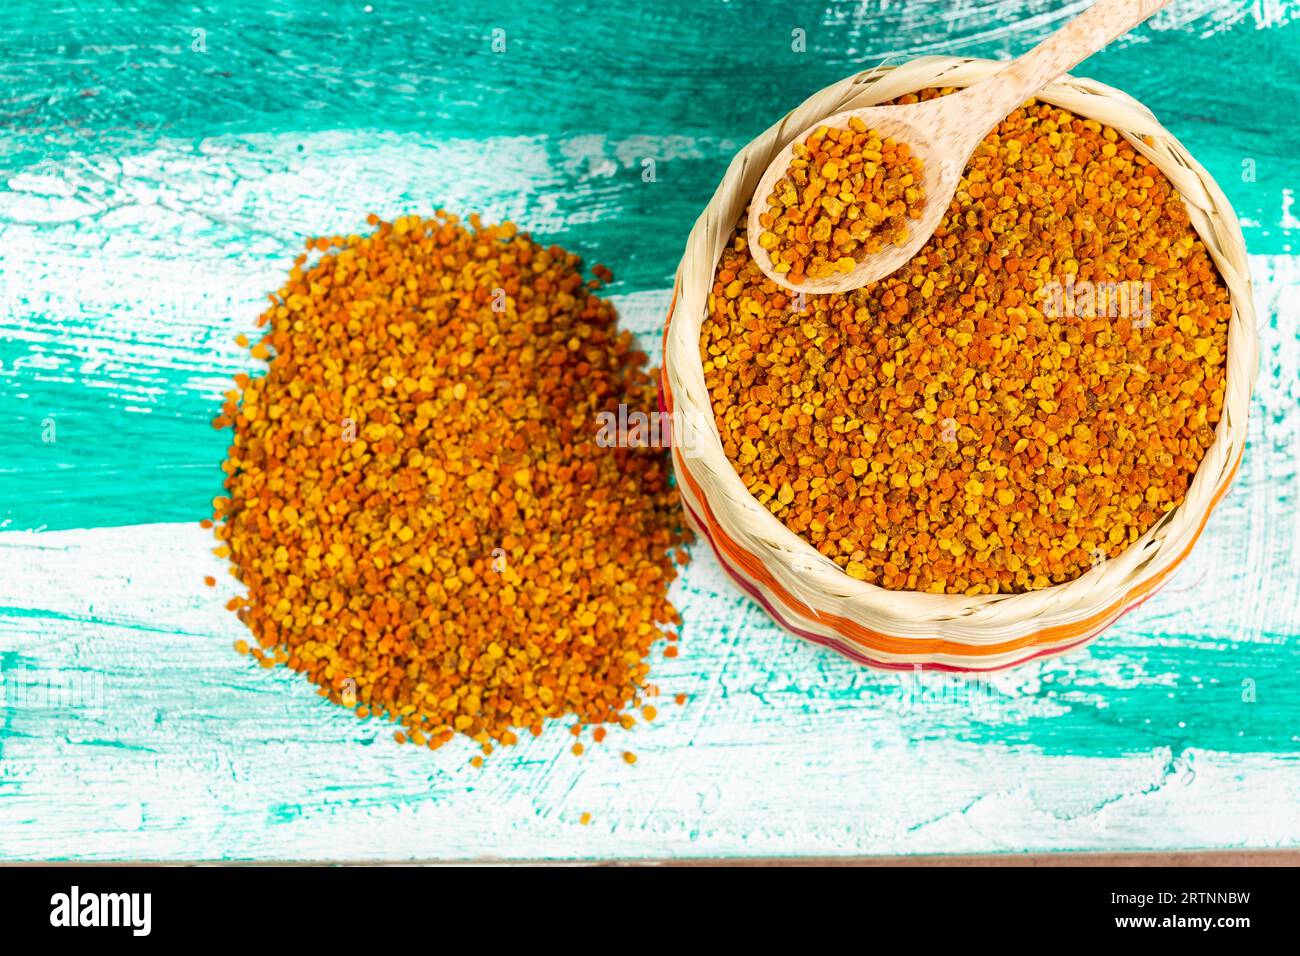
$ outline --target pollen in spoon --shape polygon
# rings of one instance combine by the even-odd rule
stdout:
[[[770,254],[774,270],[793,284],[852,271],[859,262],[889,245],[900,245],[908,240],[908,221],[917,218],[925,205],[921,161],[906,144],[881,135],[854,116],[846,128],[820,127],[793,148],[791,163],[770,194],[759,220],[763,230],[757,242]]]

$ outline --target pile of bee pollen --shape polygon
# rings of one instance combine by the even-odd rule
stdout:
[[[439,212],[434,218],[371,219],[372,234],[310,241],[320,261],[300,259],[260,320],[268,332],[251,350],[270,364],[264,377],[238,376],[215,426],[233,426],[224,496],[215,500],[215,532],[247,594],[230,602],[256,639],[247,649],[267,667],[281,664],[304,673],[334,702],[400,722],[397,740],[438,747],[460,732],[485,746],[514,743],[520,730],[540,733],[546,719],[566,716],[581,725],[631,722],[630,710],[646,696],[650,649],[679,618],[666,597],[685,538],[663,450],[599,446],[597,417],[622,405],[653,412],[656,382],[608,303],[584,280],[579,258],[557,247],[544,248],[509,224],[488,225]]]

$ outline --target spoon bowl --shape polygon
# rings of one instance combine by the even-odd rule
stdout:
[[[930,102],[895,106],[876,106],[845,111],[828,117],[787,144],[769,164],[755,191],[747,216],[747,233],[751,254],[765,275],[787,290],[816,294],[844,292],[860,287],[892,273],[913,257],[927,242],[943,218],[962,175],[963,166],[951,160],[953,146],[935,124]],[[798,284],[791,283],[785,273],[776,273],[770,252],[756,241],[763,230],[758,218],[769,208],[767,202],[779,180],[788,172],[796,145],[804,142],[812,131],[820,127],[843,128],[856,117],[882,137],[905,143],[921,163],[925,205],[919,218],[908,221],[908,236],[902,243],[888,245],[861,261],[852,272],[834,274],[819,278],[806,277]],[[941,99],[955,99],[959,93]]]
[[[967,162],[979,143],[1013,110],[1078,63],[1153,15],[1171,0],[1099,0],[1079,16],[993,76],[956,93],[913,104],[859,108],[830,116],[796,136],[776,154],[760,179],[748,209],[747,242],[753,259],[768,278],[787,290],[817,294],[847,292],[886,277],[912,258],[928,242],[949,208]],[[859,260],[853,271],[792,283],[786,274],[776,272],[771,255],[757,241],[763,230],[759,222],[778,180],[789,170],[794,148],[819,127],[845,128],[853,117],[870,129],[906,145],[921,162],[925,204],[918,218],[909,220],[906,240],[885,246]]]

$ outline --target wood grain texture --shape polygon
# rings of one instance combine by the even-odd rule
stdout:
[[[393,745],[388,728],[338,711],[292,674],[260,671],[230,649],[241,628],[201,576],[221,571],[196,523],[219,488],[225,437],[207,426],[230,373],[252,366],[235,344],[308,235],[360,229],[366,212],[394,215],[442,205],[517,222],[615,268],[620,312],[653,352],[684,236],[735,149],[808,93],[893,51],[1012,55],[1083,9],[1071,2],[866,3],[596,7],[557,19],[518,6],[385,4],[334,11],[295,2],[272,17],[240,3],[181,13],[167,4],[89,5],[47,16],[8,5],[0,18],[0,659],[0,859],[414,859],[843,855],[1300,846],[1300,570],[1293,559],[1300,536],[1300,267],[1293,253],[1296,129],[1275,119],[1300,74],[1300,25],[1294,4],[1181,0],[1080,69],[1143,99],[1222,183],[1245,221],[1259,303],[1263,360],[1241,477],[1175,581],[1084,653],[975,684],[874,674],[781,636],[700,551],[675,592],[685,617],[682,657],[654,663],[653,680],[691,700],[575,759],[559,726],[472,769],[461,742],[433,754]],[[491,53],[492,30],[506,30],[507,53]],[[192,52],[193,29],[206,29],[207,53]],[[806,53],[791,51],[794,29],[806,31]],[[617,758],[626,746],[641,757],[631,769]]]

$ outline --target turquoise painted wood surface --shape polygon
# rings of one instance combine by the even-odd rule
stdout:
[[[1084,652],[975,683],[874,674],[780,635],[700,549],[675,594],[685,618],[682,656],[653,668],[662,691],[691,698],[576,760],[560,726],[471,768],[463,743],[433,753],[394,745],[387,726],[342,714],[292,674],[260,671],[229,648],[242,629],[201,577],[222,572],[197,524],[219,486],[225,438],[207,426],[230,374],[251,364],[235,343],[308,235],[360,229],[366,212],[393,215],[444,206],[513,220],[613,268],[622,318],[653,350],[683,240],[735,149],[815,89],[884,58],[936,52],[1011,57],[1087,5],[1079,0],[960,0],[953,2],[573,4],[563,16],[527,4],[373,3],[252,5],[81,4],[52,11],[5,5],[0,25],[0,858],[410,858],[836,854],[1300,845],[1300,474],[1300,266],[1295,255],[1300,55],[1300,7],[1280,0],[1182,0],[1079,69],[1145,101],[1219,179],[1244,220],[1260,311],[1263,359],[1246,458],[1236,485],[1173,583]],[[625,745],[641,755],[634,769],[617,759]]]

